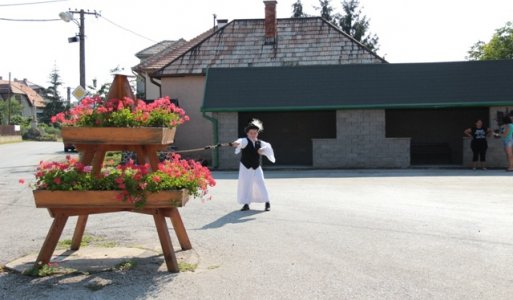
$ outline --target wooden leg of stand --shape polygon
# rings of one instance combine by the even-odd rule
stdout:
[[[40,251],[35,264],[35,268],[39,268],[43,265],[48,264],[54,251],[68,219],[68,216],[60,214],[57,214],[55,217]]]
[[[179,272],[179,268],[171,241],[164,214],[162,209],[157,209],[153,215],[156,227],[162,248],[168,271],[174,273]]]
[[[192,249],[192,246],[188,237],[188,235],[185,228],[179,212],[177,208],[172,208],[167,210],[168,214],[170,218],[175,232],[179,241],[182,250],[188,250]]]
[[[105,148],[100,146],[96,151],[96,152],[92,161],[92,175],[96,177],[98,177],[100,174],[103,163],[105,156],[106,152]]]
[[[73,236],[71,244],[70,250],[77,250],[81,247],[80,246],[83,236],[88,218],[88,215],[79,215]]]

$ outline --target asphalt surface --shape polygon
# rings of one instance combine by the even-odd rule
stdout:
[[[272,201],[272,210],[264,213],[262,204],[253,204],[250,211],[240,212],[235,200],[237,172],[213,172],[218,184],[212,189],[210,201],[193,200],[180,210],[197,258],[198,265],[194,272],[166,273],[162,256],[136,258],[137,264],[133,269],[59,275],[41,278],[34,278],[10,271],[0,273],[0,299],[9,299],[267,299],[511,299],[513,294],[513,176],[501,170],[476,171],[459,169],[407,169],[398,170],[264,170]],[[52,220],[44,209],[35,209],[29,187],[18,184],[18,178],[30,176],[31,163],[26,161],[14,162],[10,154],[24,151],[0,144],[0,208],[0,265],[39,250]],[[86,234],[114,243],[119,247],[132,247],[157,251],[160,247],[152,218],[144,215],[125,213],[90,216]],[[53,149],[31,151],[42,156],[63,156],[60,144]],[[74,221],[73,217],[64,230],[63,238],[71,238]],[[173,243],[179,254],[177,240],[172,233]]]

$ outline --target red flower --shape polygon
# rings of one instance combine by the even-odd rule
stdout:
[[[23,179],[19,179],[19,181],[17,181],[21,184],[24,184],[25,182],[25,180]]]

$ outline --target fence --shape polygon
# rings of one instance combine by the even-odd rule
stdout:
[[[19,125],[0,125],[0,136],[17,136],[21,135],[21,126]]]

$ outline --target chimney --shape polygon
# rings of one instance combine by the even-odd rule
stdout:
[[[228,20],[226,19],[218,19],[217,22],[218,29],[223,28],[226,24],[227,26]]]
[[[264,23],[265,29],[265,44],[267,45],[271,45],[275,44],[277,35],[277,28],[276,11],[276,7],[277,1],[271,0],[273,1],[265,0],[267,1],[263,1],[265,5],[265,19]]]

